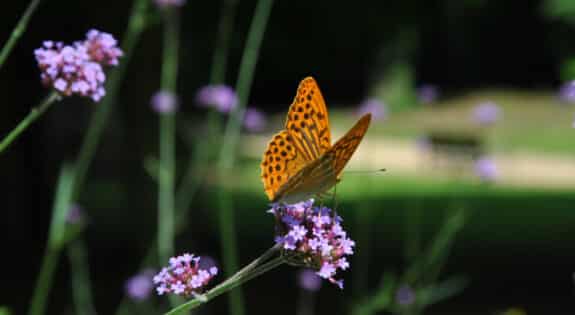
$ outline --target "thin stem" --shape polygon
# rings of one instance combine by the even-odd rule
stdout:
[[[221,9],[220,18],[217,32],[218,36],[214,52],[210,77],[210,84],[217,84],[225,81],[225,76],[229,51],[229,45],[232,31],[232,27],[234,23],[236,8],[239,1],[237,0],[223,0],[223,5]]]
[[[93,115],[76,161],[76,180],[72,199],[77,200],[82,189],[88,171],[100,142],[103,131],[108,119],[112,105],[116,102],[120,85],[125,75],[126,69],[135,47],[145,26],[145,20],[146,12],[149,0],[135,0],[131,13],[127,28],[124,34],[122,46],[124,54],[119,66],[111,72],[108,78],[106,87],[107,95],[97,107]]]
[[[224,171],[228,170],[232,167],[235,160],[236,149],[240,134],[241,125],[250,91],[261,44],[274,0],[259,0],[255,9],[254,17],[252,21],[241,62],[236,85],[238,97],[238,103],[236,107],[232,109],[225,131],[224,140],[220,153],[219,164],[219,168]]]
[[[27,27],[29,21],[31,17],[36,10],[40,3],[40,0],[32,0],[18,22],[16,26],[12,32],[9,39],[4,45],[0,53],[0,70],[11,52],[19,38],[23,35]]]
[[[175,186],[174,182],[175,174],[175,117],[174,113],[165,113],[160,115],[160,121],[159,144],[160,148],[158,194],[158,253],[160,261],[167,261],[174,251],[175,227],[175,216],[174,212],[175,202]],[[162,90],[170,93],[175,94],[177,76],[179,36],[178,32],[179,26],[178,11],[169,9],[165,11],[164,28],[164,43],[161,84]]]
[[[165,313],[165,315],[173,315],[182,313],[188,311],[208,302],[216,297],[233,289],[240,285],[269,271],[285,263],[282,257],[277,257],[249,273],[241,276],[236,276],[234,281],[226,281],[205,293],[203,300],[195,299],[180,305]]]
[[[36,120],[59,98],[58,92],[53,91],[36,107],[32,108],[27,116],[7,135],[4,138],[0,143],[0,154],[4,152],[17,138],[20,134],[24,131]]]
[[[47,246],[45,254],[43,258],[42,264],[39,276],[36,284],[28,315],[39,315],[45,313],[46,302],[53,280],[53,275],[59,259],[60,248],[58,247]]]
[[[219,179],[230,170],[234,165],[237,143],[239,139],[241,124],[250,90],[263,36],[274,0],[259,0],[255,9],[254,16],[249,31],[239,70],[236,88],[238,95],[238,104],[231,112],[225,131],[223,143],[218,162]],[[220,225],[225,274],[229,276],[233,270],[237,270],[237,246],[234,222],[233,203],[231,195],[225,188],[221,188],[219,192],[220,208]],[[230,294],[231,315],[244,315],[244,306],[241,291],[237,290]]]
[[[80,315],[91,315],[96,314],[93,303],[90,282],[89,267],[89,263],[84,242],[82,239],[77,239],[68,244],[67,251],[71,267],[73,295],[75,310],[75,314]]]

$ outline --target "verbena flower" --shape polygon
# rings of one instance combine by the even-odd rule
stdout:
[[[100,32],[96,30],[90,30],[87,35],[87,39],[82,42],[77,42],[72,45],[65,45],[61,42],[45,41],[41,48],[35,49],[34,54],[41,72],[41,78],[44,85],[54,88],[60,94],[66,96],[76,95],[89,97],[98,102],[105,94],[104,84],[106,77],[103,70],[103,66],[114,66],[118,64],[118,57],[122,56],[122,51],[118,48],[115,39],[109,34]]]
[[[151,99],[151,104],[154,111],[158,113],[163,114],[172,113],[176,111],[178,107],[178,100],[175,94],[171,92],[167,91],[159,91],[153,95]]]
[[[415,294],[413,290],[410,286],[405,284],[405,285],[400,286],[396,292],[395,296],[395,300],[397,304],[404,306],[412,305],[415,301]]]
[[[237,104],[237,98],[236,94],[232,88],[228,86],[224,85],[208,85],[200,89],[196,95],[196,101],[200,106],[207,107],[211,107],[223,113],[227,113],[231,111]]]
[[[382,120],[386,118],[387,114],[387,110],[386,105],[382,102],[374,98],[370,98],[363,101],[358,107],[358,115],[362,116],[368,113],[372,114],[373,119]]]
[[[423,135],[417,137],[415,143],[417,149],[422,152],[426,152],[430,150],[432,145],[430,140],[428,136]]]
[[[564,102],[567,103],[575,103],[575,80],[571,80],[573,81],[569,81],[562,84],[559,90],[559,99]]]
[[[439,94],[439,92],[437,86],[430,84],[424,84],[417,88],[417,94],[418,100],[422,103],[427,104],[432,103],[438,98]]]
[[[496,163],[490,158],[485,156],[481,157],[475,161],[474,169],[477,176],[485,181],[494,181],[499,175]]]
[[[314,292],[319,290],[320,289],[322,284],[321,279],[317,274],[317,273],[312,270],[308,269],[302,269],[298,274],[298,283],[301,288],[305,290]]]
[[[102,65],[109,66],[115,66],[119,64],[118,58],[124,55],[121,49],[117,47],[118,43],[116,39],[111,34],[92,29],[86,35],[86,41],[75,44],[82,46],[85,46],[88,54],[92,60]]]
[[[246,129],[251,132],[258,132],[262,131],[265,127],[267,122],[266,119],[265,114],[258,110],[254,108],[247,108],[244,115],[244,119],[243,124]]]
[[[500,107],[493,102],[489,101],[485,102],[479,104],[474,107],[473,112],[473,118],[475,122],[481,125],[489,125],[494,123],[500,119],[501,113]]]
[[[153,277],[155,272],[151,269],[146,269],[140,273],[135,275],[127,280],[125,284],[125,290],[127,295],[131,298],[136,301],[141,301],[145,300],[149,297],[152,292],[154,288]]]
[[[307,267],[315,270],[317,275],[343,288],[343,280],[336,280],[335,277],[338,270],[346,270],[350,266],[346,256],[352,255],[355,242],[349,238],[341,225],[342,218],[332,213],[331,209],[324,207],[313,206],[313,198],[311,200],[294,204],[274,204],[270,212],[276,216],[276,243],[281,245],[283,254],[290,264]]]
[[[154,0],[155,4],[159,7],[163,8],[172,7],[179,7],[183,6],[186,2],[186,0]]]
[[[200,268],[200,258],[190,254],[186,253],[180,256],[170,258],[169,266],[162,269],[158,274],[153,277],[153,281],[156,286],[157,293],[161,295],[170,293],[186,297],[189,297],[200,293],[213,277],[217,275],[218,269],[214,266],[207,269]]]

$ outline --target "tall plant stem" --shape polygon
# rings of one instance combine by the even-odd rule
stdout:
[[[126,70],[135,47],[145,26],[145,16],[149,0],[135,0],[132,9],[128,25],[123,37],[122,48],[124,55],[119,66],[111,72],[108,78],[106,87],[107,95],[97,107],[91,119],[87,132],[84,137],[81,148],[76,161],[76,180],[73,192],[73,199],[77,200],[82,190],[88,170],[92,162],[111,111],[111,107],[116,101],[120,85],[124,77]]]
[[[4,152],[18,137],[22,133],[48,109],[59,97],[57,92],[53,91],[47,96],[44,99],[37,107],[32,108],[27,116],[11,131],[4,138],[0,143],[0,154]]]
[[[174,183],[175,165],[175,117],[174,113],[164,113],[160,115],[160,126],[159,141],[160,149],[158,193],[158,253],[160,261],[167,261],[174,251],[175,225],[175,216],[174,212],[175,202],[175,187]],[[178,54],[179,20],[178,13],[174,8],[165,10],[164,29],[164,42],[161,84],[162,90],[175,95],[176,87],[178,59]]]
[[[234,164],[238,140],[239,140],[241,124],[252,83],[255,69],[263,36],[271,11],[273,0],[259,0],[255,9],[254,16],[249,31],[241,62],[236,85],[238,96],[238,104],[231,112],[225,131],[223,143],[218,162],[218,166],[220,183],[223,183],[223,176],[229,172]],[[233,271],[237,269],[238,263],[237,246],[234,219],[233,201],[230,192],[223,186],[219,191],[219,206],[221,238],[224,262],[224,271],[227,276],[231,275]],[[231,315],[241,315],[245,313],[241,290],[233,290],[230,295]]]
[[[0,70],[13,49],[16,43],[19,39],[24,33],[28,25],[30,19],[40,4],[41,0],[32,0],[18,22],[16,26],[12,32],[7,42],[5,43],[0,52]]]

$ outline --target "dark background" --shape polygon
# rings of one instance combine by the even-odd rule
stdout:
[[[447,96],[482,87],[555,88],[560,82],[560,63],[574,52],[573,27],[547,18],[543,13],[541,1],[510,0],[500,1],[291,1],[276,1],[266,32],[249,102],[271,113],[284,112],[298,81],[311,73],[321,82],[323,92],[332,103],[358,103],[366,94],[370,83],[393,62],[404,59],[415,67],[416,83],[436,83]],[[87,232],[96,302],[101,315],[111,313],[122,295],[123,281],[134,272],[154,231],[155,185],[142,171],[141,157],[155,151],[155,117],[148,107],[149,96],[158,88],[161,47],[161,27],[158,22],[145,31],[128,68],[128,73],[121,89],[120,102],[90,175],[91,182],[81,200],[89,206],[90,223]],[[0,304],[12,307],[17,315],[23,313],[32,291],[46,238],[53,192],[60,163],[75,156],[94,104],[84,100],[73,98],[59,104],[29,130],[0,159],[3,197],[0,235],[3,247]],[[522,244],[485,244],[469,235],[458,243],[459,249],[446,267],[450,271],[471,274],[472,285],[463,295],[432,308],[433,314],[490,314],[507,306],[522,305],[532,314],[571,314],[574,299],[571,273],[575,265],[572,243],[562,243],[553,248],[533,250],[528,241],[537,242],[526,227],[526,242]],[[5,134],[46,92],[40,83],[33,52],[46,39],[69,42],[82,38],[88,29],[95,28],[120,36],[124,31],[131,3],[127,1],[54,1],[46,0],[32,19],[28,29],[0,72],[2,103],[0,110],[0,134]],[[219,1],[189,1],[183,12],[181,59],[179,87],[183,103],[192,103],[196,90],[207,82],[219,15]],[[249,310],[292,315],[290,309],[277,310],[277,305],[295,305],[287,299],[296,291],[293,271],[285,267],[246,289]],[[191,222],[191,235],[202,242],[181,241],[181,245],[216,256],[220,253],[209,201],[196,206],[210,223]],[[255,1],[240,1],[231,46],[227,83],[233,84]],[[57,314],[70,305],[67,258],[63,255],[50,300],[50,313]],[[0,43],[7,39],[28,1],[3,2],[0,12]],[[382,248],[375,252],[372,264],[400,268],[399,245],[382,239]],[[527,202],[546,211],[573,209],[574,199],[548,200],[534,197]],[[253,248],[247,245],[259,237],[247,235],[240,239],[243,263],[266,247]],[[386,201],[392,217],[401,213],[403,198]],[[321,298],[341,299],[340,293],[329,287]],[[441,200],[428,200],[431,210],[445,206]],[[261,218],[262,234],[271,233],[269,222]],[[338,304],[322,303],[319,310],[334,310]],[[226,299],[220,298],[213,309],[223,311]],[[199,111],[190,106],[182,110],[192,117]],[[564,232],[572,239],[573,230],[566,224]],[[490,208],[479,205],[476,216]],[[274,291],[285,289],[285,293],[283,300]],[[105,193],[90,194],[105,187]],[[387,225],[402,220],[392,218]],[[544,238],[544,230],[534,236]]]

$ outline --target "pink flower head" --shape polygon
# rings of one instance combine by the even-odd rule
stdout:
[[[170,258],[170,265],[162,269],[158,274],[153,277],[153,281],[156,286],[156,290],[159,295],[170,293],[187,297],[193,296],[195,294],[199,294],[212,278],[217,275],[218,269],[214,266],[207,269],[200,268],[200,258],[188,253],[179,256]]]
[[[175,7],[179,7],[183,6],[186,2],[186,0],[154,0],[155,3],[158,7],[162,8]]]
[[[437,86],[430,84],[424,84],[417,88],[417,95],[418,99],[421,103],[426,104],[433,103],[437,99],[439,95],[439,91],[437,87]]]
[[[92,60],[102,65],[109,66],[114,66],[118,65],[118,58],[124,55],[121,49],[117,47],[118,43],[116,39],[111,34],[92,29],[86,35],[86,40],[75,44],[85,46],[87,52],[90,56]]]
[[[67,96],[76,95],[88,97],[97,102],[105,95],[104,85],[106,77],[102,66],[117,65],[117,58],[123,54],[116,46],[116,42],[111,35],[93,30],[88,33],[88,39],[83,42],[77,42],[73,45],[65,45],[61,42],[45,41],[42,46],[34,51],[35,58],[41,71],[41,78],[44,85],[54,88],[60,95]]]
[[[275,215],[277,224],[276,243],[281,245],[283,251],[289,262],[295,265],[302,265],[313,269],[319,277],[326,279],[343,289],[343,281],[334,279],[339,270],[347,270],[349,266],[346,256],[352,255],[355,242],[349,238],[341,225],[342,219],[338,216],[333,215],[331,209],[324,207],[313,207],[313,200],[293,204],[275,204],[269,212]]]
[[[317,274],[317,273],[312,270],[308,269],[304,269],[299,272],[298,277],[298,283],[301,288],[305,290],[315,292],[313,291],[318,291],[321,287],[322,284],[321,279]]]
[[[178,100],[176,96],[172,92],[164,91],[159,91],[152,96],[151,102],[152,108],[158,113],[163,114],[172,113],[176,111],[178,106]]]
[[[237,97],[235,91],[231,87],[224,85],[208,85],[200,89],[196,95],[196,101],[200,106],[207,107],[211,107],[223,113],[227,113],[231,111],[237,104]]]
[[[478,104],[474,107],[473,112],[473,118],[475,122],[481,125],[489,125],[493,124],[499,120],[502,115],[500,107],[496,103],[489,101]]]
[[[499,174],[496,164],[494,160],[488,157],[481,157],[475,161],[475,165],[474,167],[476,175],[484,181],[489,182],[496,180]]]

